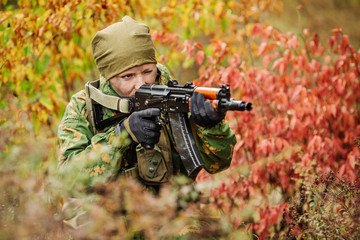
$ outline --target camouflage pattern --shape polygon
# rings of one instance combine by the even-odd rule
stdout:
[[[83,171],[89,174],[90,178],[116,176],[121,166],[127,166],[127,160],[122,156],[128,156],[130,149],[130,141],[118,143],[114,142],[115,136],[114,126],[110,126],[104,129],[104,132],[94,134],[87,117],[87,112],[85,100],[85,89],[72,96],[58,129],[58,165],[60,169],[66,166],[70,166],[79,159],[84,159],[89,162],[84,166]],[[204,161],[206,171],[212,174],[228,168],[231,162],[233,150],[236,140],[234,133],[230,128],[226,120],[224,120],[212,128],[201,127],[190,121],[196,131],[195,140],[201,155]],[[181,163],[179,154],[176,150],[176,146],[172,143],[172,155],[174,163],[175,174],[180,172],[185,173]],[[161,73],[157,80],[157,84],[167,84],[171,77],[166,68],[158,63],[157,68]],[[100,90],[105,94],[117,96],[116,92],[112,88],[109,82],[100,77]],[[104,107],[104,119],[114,115],[115,112]],[[171,133],[169,126],[167,126],[168,131]],[[174,143],[172,137],[170,142]],[[94,181],[89,182],[90,186]],[[97,153],[94,156],[93,152]]]

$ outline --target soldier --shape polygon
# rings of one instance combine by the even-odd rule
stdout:
[[[99,159],[84,169],[89,175],[89,186],[95,183],[91,178],[104,177],[109,177],[115,178],[120,175],[128,175],[139,176],[139,180],[146,185],[157,186],[168,181],[171,176],[175,174],[185,173],[178,151],[172,137],[169,126],[162,127],[156,124],[154,118],[160,115],[160,109],[152,108],[126,115],[115,121],[110,122],[100,131],[94,127],[94,119],[95,111],[88,93],[83,90],[72,96],[58,129],[58,162],[59,168],[70,166],[75,159],[84,156],[92,151],[106,149]],[[93,56],[100,73],[100,79],[91,84],[99,89],[106,102],[107,96],[120,98],[133,97],[137,89],[144,84],[166,84],[171,79],[168,70],[156,61],[154,45],[149,34],[149,27],[126,16],[120,21],[96,33],[91,43]],[[202,94],[194,93],[191,99],[191,111],[190,122],[194,130],[197,147],[204,162],[204,169],[209,173],[213,174],[228,168],[231,162],[233,148],[236,142],[235,136],[225,119],[225,114],[219,113],[207,102]],[[152,151],[153,155],[158,159],[156,171],[150,178],[147,174],[145,151]],[[103,120],[110,119],[115,115],[115,111],[102,105],[100,112]],[[130,141],[124,141],[120,144],[114,144],[113,139],[120,138],[122,132],[128,133]],[[155,149],[147,150],[140,146],[144,144],[155,144]]]

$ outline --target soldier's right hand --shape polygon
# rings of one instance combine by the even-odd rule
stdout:
[[[160,136],[161,125],[156,124],[155,117],[160,116],[160,109],[154,108],[150,108],[148,109],[132,113],[130,116],[120,123],[121,124],[120,129],[124,129],[124,127],[131,137],[133,141],[140,143],[144,146],[152,146],[157,143],[158,143]]]

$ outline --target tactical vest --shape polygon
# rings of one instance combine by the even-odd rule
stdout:
[[[146,150],[140,143],[136,147],[137,168],[136,166],[121,173],[126,176],[139,176],[144,184],[149,185],[158,185],[162,183],[168,182],[173,173],[173,166],[171,148],[171,144],[168,132],[165,126],[162,127],[159,142],[155,145],[154,149]],[[86,106],[88,114],[88,120],[95,134],[102,132],[105,127],[114,124],[131,113],[131,103],[129,99],[103,94],[99,88],[100,84],[100,80],[85,83],[86,101]],[[107,119],[103,120],[103,114],[102,116],[103,106],[117,112],[117,114]]]

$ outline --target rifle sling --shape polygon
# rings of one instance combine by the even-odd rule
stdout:
[[[122,113],[126,113],[126,114],[130,113],[131,109],[131,102],[129,99],[112,96],[104,94],[97,88],[92,83],[97,84],[95,80],[94,82],[88,82],[86,85],[86,91],[89,95],[90,98],[101,105],[107,108],[118,111]]]
[[[107,126],[111,125],[123,117],[131,112],[132,108],[131,99],[122,98],[108,95],[102,93],[98,88],[100,84],[100,79],[95,81],[85,83],[86,101],[86,106],[88,113],[88,119],[90,124],[93,128],[94,133],[98,133]],[[107,119],[103,120],[102,106],[118,112],[120,112],[114,116],[110,117]]]
[[[101,131],[102,130],[106,127],[114,124],[117,122],[118,122],[123,118],[129,114],[117,113],[117,114],[106,119],[103,119],[103,108],[100,104],[94,103],[93,104],[93,111],[94,123],[97,131]]]

